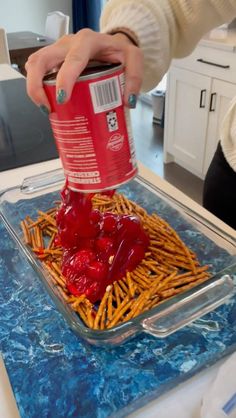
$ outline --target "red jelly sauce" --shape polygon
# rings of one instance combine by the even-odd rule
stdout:
[[[149,245],[149,238],[142,226],[140,220],[137,216],[129,215],[115,215],[108,212],[104,213],[92,208],[92,201],[93,194],[87,194],[71,191],[66,184],[61,193],[62,202],[56,217],[58,229],[58,234],[56,238],[56,243],[61,244],[63,248],[62,267],[62,272],[67,281],[67,288],[74,295],[78,296],[84,293],[90,301],[94,303],[102,298],[108,285],[124,277],[127,271],[132,271],[142,260]],[[114,191],[105,192],[105,194],[112,196]]]

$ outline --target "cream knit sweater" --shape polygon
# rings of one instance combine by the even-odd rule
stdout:
[[[109,0],[103,12],[101,19],[101,31],[108,33],[120,28],[126,28],[134,33],[138,39],[144,54],[144,66],[145,70],[144,74],[143,89],[147,91],[156,86],[167,71],[173,57],[174,58],[180,58],[189,55],[203,35],[213,28],[230,21],[236,16],[236,0]],[[221,137],[221,142],[224,154],[231,167],[236,171],[236,98],[234,98],[222,124]]]

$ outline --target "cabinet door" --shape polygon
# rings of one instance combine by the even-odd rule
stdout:
[[[220,139],[220,131],[223,119],[230,105],[231,100],[236,96],[236,84],[229,83],[221,80],[213,79],[212,86],[210,103],[209,110],[209,116],[207,138],[205,155],[204,170],[204,175],[206,174],[207,170],[212,159],[218,143]]]
[[[165,151],[173,156],[177,162],[196,174],[202,175],[203,168],[205,147],[207,130],[208,118],[209,100],[211,85],[211,77],[205,76],[181,69],[176,68],[172,68],[169,74],[167,98],[167,113],[165,121]]]

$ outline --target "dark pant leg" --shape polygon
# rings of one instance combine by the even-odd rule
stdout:
[[[219,143],[216,151],[207,173],[204,184],[203,197],[203,206],[208,210],[236,230],[236,172],[230,167],[225,158],[220,143]]]

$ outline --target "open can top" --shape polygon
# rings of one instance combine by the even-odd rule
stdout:
[[[123,65],[122,64],[118,64],[104,63],[96,61],[90,61],[87,66],[82,72],[78,78],[77,81],[82,80],[87,80],[92,79],[95,77],[97,78],[112,74],[116,71],[122,69]],[[45,75],[44,79],[43,80],[44,83],[49,85],[51,84],[55,84],[56,77],[58,73],[58,69],[57,71],[53,71]]]

